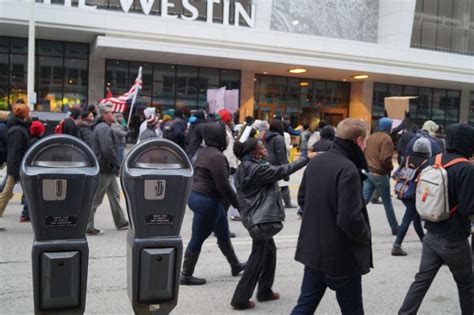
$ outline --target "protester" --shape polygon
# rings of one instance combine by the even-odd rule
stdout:
[[[41,121],[37,120],[32,122],[29,128],[30,136],[30,146],[33,146],[32,145],[43,137],[45,133],[45,127],[44,125]],[[30,222],[30,215],[28,203],[26,197],[23,204],[23,208],[19,221],[23,223],[26,222]]]
[[[320,136],[320,140],[315,143],[312,148],[313,152],[323,152],[327,151],[331,149],[333,145],[333,141],[335,137],[335,131],[334,127],[327,125],[326,124],[319,132]]]
[[[301,132],[300,139],[300,145],[301,153],[303,156],[307,156],[308,152],[308,142],[311,135],[311,133],[309,129],[309,124],[303,124],[303,132]]]
[[[424,235],[420,217],[417,212],[415,199],[416,193],[416,181],[421,169],[432,155],[431,152],[431,144],[426,138],[420,137],[414,144],[413,153],[405,157],[396,173],[395,178],[400,180],[396,184],[395,190],[403,192],[399,197],[405,206],[406,208],[402,222],[395,241],[392,248],[391,255],[396,256],[406,256],[407,252],[401,247],[404,238],[408,230],[410,224],[413,220],[413,225],[416,232],[422,242]],[[409,180],[408,182],[404,182],[404,180]],[[396,189],[398,185],[400,188]],[[408,176],[411,178],[406,178]]]
[[[130,131],[125,121],[122,113],[115,113],[115,119],[111,126],[113,132],[115,137],[118,139],[119,145],[119,155],[120,161],[123,161],[125,157],[125,149],[127,141],[127,136],[129,135]],[[156,131],[156,130],[160,129],[159,128],[158,120],[157,118],[157,123],[155,129],[155,134],[161,134]]]
[[[80,117],[81,113],[81,109],[78,107],[72,107],[70,111],[70,115],[69,117],[64,119],[63,132],[61,133],[78,137],[78,129],[76,125],[76,124]]]
[[[184,255],[180,285],[202,285],[206,283],[205,279],[194,277],[194,270],[200,254],[202,245],[212,232],[216,235],[219,248],[226,258],[231,267],[231,276],[236,276],[245,268],[245,264],[240,263],[234,251],[229,235],[229,228],[225,208],[229,203],[238,208],[236,195],[229,182],[229,173],[226,158],[223,153],[227,146],[225,126],[219,123],[209,123],[204,125],[202,130],[204,138],[205,146],[196,154],[194,164],[194,180],[192,190],[188,200],[188,206],[193,211],[192,234]]]
[[[276,266],[276,247],[272,236],[278,232],[285,217],[284,210],[277,182],[304,167],[310,159],[315,157],[317,153],[309,153],[308,157],[301,157],[293,163],[275,166],[270,164],[266,161],[267,151],[263,143],[255,138],[250,138],[243,143],[237,141],[234,146],[234,152],[241,162],[236,174],[236,187],[243,224],[249,231],[252,238],[252,251],[249,257],[244,273],[235,290],[231,303],[234,308],[242,310],[255,307],[255,303],[250,300],[258,281],[257,300],[262,302],[280,299],[280,295],[272,290]]]
[[[284,131],[283,124],[281,120],[275,119],[270,123],[270,127],[268,132],[266,132],[264,140],[265,147],[268,153],[267,159],[270,164],[276,166],[288,164],[288,159],[283,135]],[[296,208],[297,206],[292,203],[290,193],[289,186],[289,176],[282,179],[279,184],[281,188],[281,193],[285,204],[285,208]]]
[[[366,205],[369,202],[374,190],[377,190],[382,199],[387,219],[391,228],[392,235],[397,235],[399,226],[395,214],[391,197],[390,182],[390,174],[393,168],[392,160],[394,151],[394,146],[391,138],[389,134],[392,126],[392,120],[388,118],[381,118],[378,123],[376,132],[369,136],[367,142],[367,146],[365,150],[365,155],[369,168],[369,173],[367,178],[364,182],[363,189],[363,194]]]
[[[308,166],[304,173],[298,194],[299,204],[305,208],[296,251],[295,259],[305,265],[300,297],[291,314],[313,314],[321,301],[327,287],[335,291],[342,314],[363,314],[362,287],[361,276],[369,272],[372,265],[371,232],[368,215],[362,195],[362,186],[368,167],[363,151],[366,142],[367,124],[359,119],[348,118],[338,124],[333,146],[330,150],[317,156]]]
[[[80,116],[80,118],[77,122],[77,134],[80,139],[90,146],[91,145],[91,141],[92,130],[90,124],[94,121],[94,117],[93,112],[85,111],[83,111]]]
[[[200,129],[207,121],[207,113],[203,110],[198,110],[192,115],[196,118],[193,124],[189,128],[187,136],[186,147],[186,152],[191,159],[198,150],[201,146],[203,139],[202,133]]]
[[[434,122],[428,119],[423,125],[422,129],[417,132],[416,136],[411,139],[406,146],[406,150],[405,155],[409,155],[409,154],[413,153],[413,145],[416,140],[421,137],[427,138],[431,142],[431,147],[432,155],[435,156],[443,152],[440,145],[439,141],[435,138],[436,132],[440,127]]]
[[[185,135],[187,128],[187,124],[184,118],[184,112],[180,109],[175,109],[174,114],[174,119],[166,124],[163,129],[163,138],[169,139],[177,144],[184,150],[185,148]]]
[[[461,313],[467,315],[473,314],[473,286],[472,255],[468,240],[471,232],[471,226],[468,216],[474,214],[474,166],[467,161],[458,163],[447,168],[449,209],[456,207],[447,220],[436,222],[425,221],[426,234],[423,240],[421,260],[419,270],[407,293],[398,314],[416,314],[428,289],[442,265],[447,265],[457,285],[458,290]],[[463,158],[469,159],[473,156],[474,148],[474,128],[466,124],[451,124],[447,130],[447,153],[442,155],[442,166],[456,159]],[[428,165],[434,165],[436,158],[431,158]]]
[[[12,115],[10,115],[7,122],[8,130],[8,141],[7,172],[7,177],[6,182],[2,191],[0,194],[0,217],[2,216],[9,201],[13,196],[13,189],[15,185],[19,180],[20,167],[22,159],[29,147],[30,143],[30,137],[28,128],[31,119],[29,106],[23,103],[17,103],[12,109]]]
[[[99,106],[97,123],[93,131],[91,138],[91,146],[97,158],[100,167],[99,182],[97,190],[92,203],[89,219],[86,230],[86,234],[94,236],[103,234],[103,231],[94,227],[94,219],[97,208],[101,205],[105,194],[107,194],[115,225],[118,230],[127,229],[129,224],[124,215],[124,211],[120,205],[120,189],[117,182],[116,176],[118,175],[121,163],[119,156],[119,144],[117,139],[114,135],[111,126],[115,119],[113,113],[111,104],[104,104]]]
[[[154,116],[153,114],[148,116],[146,121],[147,123],[147,127],[141,132],[138,140],[139,142],[143,141],[147,139],[154,138],[158,137],[156,130],[158,128],[159,124],[159,119],[155,114]]]
[[[143,112],[145,119],[140,125],[139,130],[139,136],[138,136],[139,138],[141,134],[146,128],[147,130],[147,121],[150,116],[156,116],[156,108],[154,107],[146,107]]]

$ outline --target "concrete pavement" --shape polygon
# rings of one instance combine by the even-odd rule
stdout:
[[[402,246],[409,252],[407,257],[391,257],[390,252],[394,238],[391,234],[382,205],[368,205],[372,228],[374,260],[374,267],[369,274],[363,277],[364,308],[367,314],[395,314],[402,302],[405,294],[417,270],[420,260],[421,246],[413,229],[410,229]],[[104,236],[89,237],[90,257],[86,314],[133,314],[126,291],[125,231],[115,231],[108,203],[105,199],[96,214],[96,226],[105,230]],[[0,227],[6,227],[7,231],[0,232],[0,314],[32,314],[33,304],[31,273],[31,248],[33,236],[30,224],[17,222],[22,208],[17,194],[7,207],[4,216],[0,220]],[[230,300],[238,280],[230,275],[230,269],[223,255],[219,252],[215,238],[211,236],[205,243],[195,272],[196,276],[207,278],[208,283],[204,286],[198,287],[181,286],[178,305],[172,314],[236,314],[229,305]],[[257,304],[256,308],[245,312],[255,314],[289,314],[297,300],[304,267],[293,259],[301,220],[296,217],[296,209],[287,210],[286,228],[275,238],[278,250],[277,267],[274,290],[280,292],[281,300]],[[456,285],[447,267],[442,267],[431,287],[420,309],[420,314],[460,314]],[[246,260],[250,252],[251,240],[240,222],[230,221],[230,229],[238,234],[233,243],[237,254],[242,261]],[[316,313],[321,314],[335,314],[340,313],[334,293],[328,289]],[[181,233],[186,244],[190,240],[192,213],[187,210]],[[295,200],[297,188],[303,172],[299,172],[291,177],[293,199]],[[397,217],[400,223],[404,210],[403,206],[398,200],[394,200]],[[125,205],[123,197],[122,204],[125,211]]]

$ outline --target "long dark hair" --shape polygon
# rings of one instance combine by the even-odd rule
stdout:
[[[277,119],[275,119],[271,121],[269,129],[271,131],[276,132],[282,135],[284,134],[284,126],[282,121]]]

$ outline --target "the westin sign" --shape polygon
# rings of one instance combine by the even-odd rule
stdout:
[[[236,1],[232,0],[138,0],[109,0],[105,8],[116,8],[120,7],[125,13],[128,13],[134,4],[134,11],[136,13],[139,1],[142,12],[146,15],[158,11],[162,17],[174,19],[178,18],[192,21],[204,16],[207,23],[214,23],[214,17],[217,15],[224,25],[230,25],[233,21],[233,25],[240,26],[240,19],[243,19],[248,26],[253,28],[255,24],[255,6],[250,4],[250,12],[247,12],[243,5]],[[102,1],[96,2],[92,0],[64,0],[64,6],[69,7],[76,6],[83,9],[93,10],[103,8]],[[51,5],[52,0],[43,0],[43,4]],[[233,12],[233,19],[231,17],[231,12]],[[53,0],[53,4],[57,1]]]

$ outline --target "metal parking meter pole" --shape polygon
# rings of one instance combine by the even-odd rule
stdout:
[[[131,150],[124,161],[121,171],[121,184],[126,197],[127,211],[131,227],[127,236],[127,284],[128,294],[134,311],[138,314],[168,314],[177,305],[181,264],[183,253],[183,247],[180,232],[187,201],[191,188],[193,173],[193,168],[185,152],[177,145],[169,140],[161,139],[151,139],[140,143]]]
[[[77,138],[66,135],[53,135],[40,140],[31,147],[25,155],[21,163],[20,176],[22,186],[30,212],[34,236],[32,251],[32,260],[34,307],[35,314],[83,314],[85,310],[89,249],[85,236],[85,232],[91,206],[99,181],[99,166],[94,154],[86,144]]]

